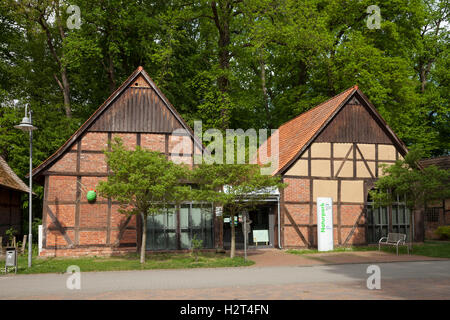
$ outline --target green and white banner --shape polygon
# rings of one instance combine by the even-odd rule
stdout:
[[[333,240],[333,221],[332,202],[332,198],[318,197],[317,200],[317,221],[318,243],[318,251],[329,251],[333,250],[334,241]]]

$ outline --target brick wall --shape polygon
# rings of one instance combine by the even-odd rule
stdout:
[[[104,198],[99,195],[94,203],[89,203],[86,198],[87,191],[95,189],[100,181],[106,181],[108,170],[103,152],[108,146],[108,133],[96,132],[87,132],[62,157],[51,166],[51,173],[48,177],[48,185],[45,192],[44,215],[46,231],[46,248],[42,251],[41,256],[79,256],[92,254],[99,255],[110,255],[136,250],[137,234],[137,221],[136,216],[127,217],[127,215],[119,212],[119,205]],[[141,133],[139,139],[137,133],[113,133],[111,137],[119,136],[128,149],[134,149],[139,141],[141,146],[147,149],[166,153],[169,144],[173,147],[184,140],[181,160],[185,163],[192,165],[192,142],[184,141],[185,138],[177,136],[171,137],[164,134],[148,133]],[[63,230],[51,218],[49,211],[53,213]],[[69,244],[63,234],[64,232],[71,241],[74,247],[68,248]],[[79,153],[79,168],[77,168],[77,159]],[[77,203],[77,194],[80,198]]]

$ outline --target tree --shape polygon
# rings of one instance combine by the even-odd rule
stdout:
[[[235,258],[235,231],[234,218],[239,212],[243,212],[253,208],[269,196],[271,188],[284,188],[285,184],[281,183],[280,176],[261,175],[260,166],[253,164],[201,164],[192,172],[192,182],[198,184],[198,189],[195,189],[194,199],[201,201],[205,201],[212,202],[224,208],[224,216],[230,217],[231,221],[231,244],[230,257]]]
[[[68,118],[72,118],[71,101],[71,92],[68,72],[62,47],[67,34],[67,29],[64,23],[64,11],[67,7],[64,1],[56,0],[35,1],[31,0],[27,0],[18,2],[9,0],[8,4],[17,15],[16,23],[21,27],[25,29],[27,34],[33,35],[39,29],[45,36],[45,40],[53,60],[53,77],[57,84],[63,96],[65,113]]]
[[[159,213],[164,209],[189,198],[190,191],[190,187],[182,183],[188,177],[188,170],[185,166],[176,164],[169,160],[162,154],[158,152],[145,150],[138,147],[134,150],[126,150],[120,139],[116,138],[115,143],[111,144],[111,151],[106,151],[106,161],[112,173],[107,179],[109,180],[100,182],[97,189],[102,196],[109,197],[121,203],[120,212],[125,214],[134,215],[139,215],[142,219],[142,236],[140,250],[140,262],[145,264],[147,218],[150,215],[155,215]]]
[[[372,198],[376,207],[392,205],[396,200],[397,195],[405,195],[406,201],[406,205],[410,211],[410,224],[413,221],[412,216],[414,212],[422,207],[429,201],[440,199],[445,199],[450,197],[450,189],[448,186],[450,179],[450,170],[440,169],[434,165],[423,168],[419,165],[419,161],[422,157],[423,153],[420,149],[413,149],[405,156],[404,160],[397,160],[394,165],[388,167],[383,164],[383,170],[384,176],[379,179],[375,184],[375,189],[369,192]],[[410,242],[412,242],[412,228],[410,228]]]

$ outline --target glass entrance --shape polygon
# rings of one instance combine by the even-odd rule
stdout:
[[[248,234],[248,245],[252,246],[256,245],[253,240],[253,230],[267,230],[269,239],[267,246],[273,246],[274,238],[275,219],[276,205],[272,203],[267,203],[259,206],[253,210],[249,211],[249,219],[251,220],[250,231]],[[225,216],[223,226],[223,241],[225,249],[230,249],[231,245],[231,222],[230,218]],[[235,231],[236,249],[244,249],[244,235],[241,221],[235,224]],[[266,243],[259,242],[257,247],[262,247],[266,245]]]

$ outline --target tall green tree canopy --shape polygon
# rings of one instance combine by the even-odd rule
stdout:
[[[80,9],[81,28],[69,28],[67,21],[73,13],[67,11],[69,0],[2,0],[0,8],[0,153],[23,178],[27,170],[27,139],[12,127],[21,120],[25,104],[34,111],[34,120],[39,129],[35,134],[35,166],[52,154],[139,65],[144,66],[160,88],[191,126],[194,120],[203,120],[203,130],[210,128],[277,128],[280,124],[349,87],[357,83],[400,138],[409,146],[419,145],[427,156],[448,154],[450,148],[449,65],[449,0],[381,0],[377,2],[381,17],[380,29],[370,29],[367,25],[367,9],[374,1],[322,0],[198,0],[194,1],[120,0],[79,0],[75,3]]]

